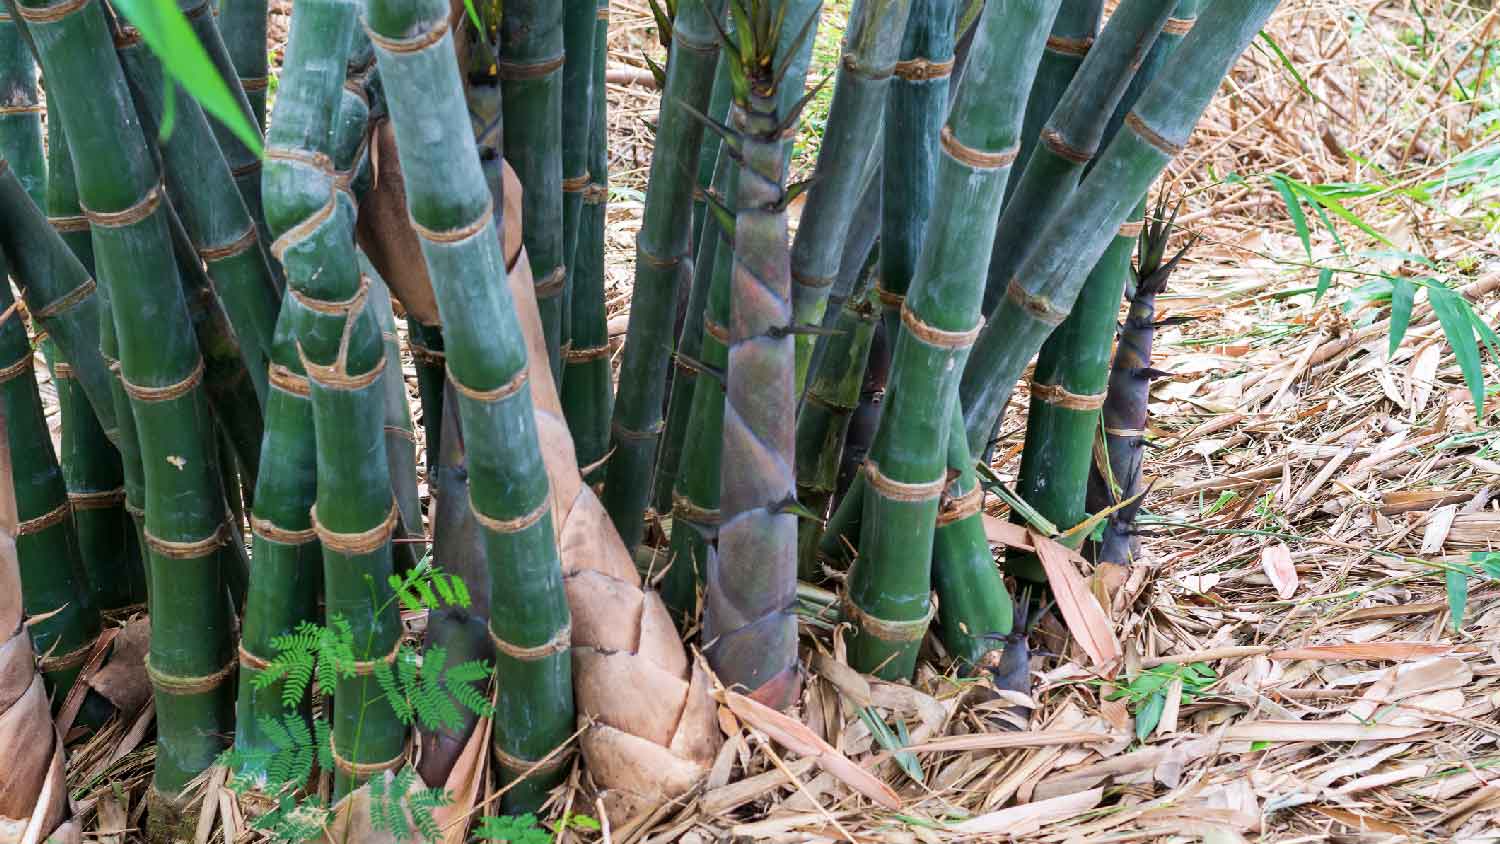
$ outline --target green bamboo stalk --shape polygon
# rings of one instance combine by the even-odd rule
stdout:
[[[1109,376],[1109,362],[1120,302],[1141,217],[1139,205],[1122,227],[1084,283],[1072,311],[1041,347],[1033,374],[1028,419],[1017,493],[1047,519],[1066,529],[1086,518],[1085,498],[1099,414]],[[1172,19],[1155,41],[1116,108],[1113,123],[1120,124],[1144,88],[1169,59],[1201,4],[1201,0],[1177,0]],[[1007,553],[1006,569],[1017,577],[1042,583],[1046,576],[1034,554]],[[1095,49],[1100,52],[1108,48],[1111,33],[1108,29]]]
[[[425,447],[425,466],[435,466],[441,450],[441,438],[444,403],[444,385],[446,381],[445,345],[441,326],[423,324],[409,317],[407,342],[417,376],[419,400]]]
[[[254,118],[253,125],[264,130],[268,85],[267,0],[220,0],[217,17],[220,33],[240,87],[246,97]]]
[[[52,103],[57,107],[71,150],[80,201],[91,224],[97,272],[107,280],[115,322],[122,382],[138,429],[145,483],[145,535],[148,551],[153,632],[148,660],[158,721],[158,753],[153,785],[155,799],[171,803],[191,779],[213,764],[232,725],[231,687],[225,682],[233,671],[230,617],[225,603],[225,577],[217,558],[227,535],[212,426],[202,385],[203,359],[197,347],[177,267],[156,165],[134,111],[99,2],[49,6],[40,0],[22,0],[18,8],[37,46]]]
[[[590,184],[590,130],[594,110],[590,105],[594,87],[595,47],[598,11],[597,0],[563,0],[564,62],[562,76],[562,101],[569,105],[561,113],[562,262],[566,276],[561,296],[560,343],[563,355],[572,344],[571,302],[577,266],[575,256],[579,235],[583,198]],[[560,382],[565,381],[564,369],[554,369]]]
[[[1215,4],[1202,16],[1173,55],[1173,73],[1158,76],[1142,95],[1124,125],[1042,234],[1041,243],[1014,274],[1015,280],[978,339],[960,391],[971,451],[981,452],[1003,412],[1017,378],[1053,328],[1067,316],[1087,276],[1149,186],[1184,143],[1229,68],[1277,6],[1276,0],[1245,0],[1232,6]]]
[[[370,776],[404,765],[405,728],[371,674],[378,661],[392,659],[402,630],[388,581],[393,570],[391,536],[399,517],[383,442],[383,374],[386,358],[379,325],[367,305],[368,283],[360,271],[353,239],[354,199],[341,188],[334,160],[334,134],[355,23],[354,0],[307,0],[295,6],[282,79],[272,115],[263,177],[267,224],[287,276],[289,292],[305,309],[297,324],[297,348],[310,385],[316,447],[316,501],[310,521],[323,547],[323,581],[327,615],[348,624],[353,634],[354,671],[337,679],[332,729],[336,795],[346,794]]]
[[[37,77],[31,51],[24,39],[19,25],[0,6],[0,156],[9,162],[13,173],[29,196],[40,206],[45,189],[47,172],[42,154],[42,108],[37,97]]]
[[[872,152],[871,128],[879,125],[892,72],[898,60],[912,0],[857,0],[852,8],[833,97],[809,195],[802,212],[792,254],[796,324],[820,325],[837,271],[854,206],[860,197],[865,161]],[[815,338],[811,335],[798,337],[797,386],[805,382]]]
[[[497,68],[501,83],[505,138],[504,153],[524,187],[522,236],[536,283],[536,296],[554,380],[561,381],[561,343],[566,317],[564,310],[567,274],[563,207],[562,112],[564,49],[564,4],[555,0],[509,0],[500,21],[500,59]]]
[[[698,264],[712,257],[702,252],[703,245],[717,245],[718,239],[712,236],[707,242],[703,238],[704,224],[708,215],[707,193],[717,185],[716,175],[720,156],[721,138],[715,132],[704,132],[701,137],[698,158],[697,182],[694,189],[693,212],[693,227],[690,242],[698,247],[694,253],[694,279],[696,280]],[[724,63],[728,60],[721,51],[715,71],[705,114],[716,121],[727,125],[730,104],[732,100],[731,79]],[[685,326],[692,326],[692,320],[690,316],[685,322]],[[709,259],[710,271],[713,263]]]
[[[582,195],[578,239],[572,263],[573,280],[569,316],[572,346],[564,355],[565,369],[559,396],[575,446],[576,459],[587,483],[593,483],[603,478],[603,461],[609,449],[609,422],[613,399],[605,298],[605,227],[608,200],[607,101],[604,76],[607,63],[608,0],[600,0],[596,8],[590,107],[592,114],[589,127],[588,172],[590,183]]]
[[[197,258],[203,260],[214,291],[231,321],[262,412],[265,404],[267,361],[278,308],[268,255],[261,247],[258,230],[235,184],[230,168],[209,125],[209,119],[195,100],[179,90],[174,96],[175,115],[171,134],[158,142],[168,194],[187,231]],[[122,23],[116,36],[116,48],[135,97],[136,107],[148,133],[155,135],[164,115],[168,81],[159,61],[134,28]]]
[[[1018,162],[1029,162],[1044,126],[1053,113],[1094,42],[1103,16],[1103,0],[1064,0],[1053,23],[1044,54],[1028,97]],[[1005,204],[1009,202],[1019,183],[1020,179],[1012,179],[1007,184]]]
[[[653,492],[652,479],[662,427],[668,363],[675,343],[672,334],[682,278],[691,274],[691,205],[703,124],[693,115],[706,109],[719,48],[715,27],[722,18],[726,0],[690,0],[680,6],[671,33],[672,45],[659,114],[641,231],[637,238],[636,275],[611,429],[611,449],[602,500],[627,548],[633,550],[643,536],[644,512]]]
[[[406,180],[407,200],[442,316],[448,350],[449,379],[455,388],[469,469],[469,504],[483,533],[491,585],[490,635],[496,647],[499,682],[494,748],[503,782],[514,783],[502,801],[506,812],[534,811],[567,770],[565,755],[542,765],[538,761],[567,741],[575,726],[569,641],[571,622],[553,530],[549,484],[538,443],[530,391],[526,381],[526,346],[507,288],[493,282],[504,270],[504,258],[496,232],[501,205],[486,185],[480,158],[471,140],[456,129],[469,123],[461,78],[451,58],[452,44],[447,28],[447,4],[436,0],[371,0],[367,12]],[[505,26],[514,26],[508,6]]]
[[[932,211],[914,277],[901,311],[902,330],[896,342],[889,386],[875,440],[865,466],[866,489],[858,557],[848,579],[848,609],[857,631],[849,644],[850,666],[891,679],[910,677],[918,649],[931,617],[931,556],[940,495],[947,484],[946,440],[963,365],[980,322],[981,280],[1012,161],[1016,154],[1026,98],[1060,0],[989,4],[981,16],[973,52],[941,137],[942,153],[934,182],[936,195],[944,198]]]
[[[36,619],[27,626],[55,704],[60,705],[89,655],[101,625],[79,551],[63,476],[52,446],[34,374],[34,354],[8,283],[0,284],[0,402],[11,457],[18,519],[15,539],[22,581],[22,600],[26,614]],[[0,278],[4,273],[5,256],[0,254]]]
[[[1107,122],[1172,11],[1176,0],[1127,0],[1121,3],[1092,47],[1043,128],[1001,218],[992,253],[984,301],[985,313],[992,313],[1016,271],[1031,250],[1037,247],[1049,221],[1076,187],[1086,165],[1094,158],[1104,137]]]
[[[384,282],[362,253],[360,259],[361,268],[370,279],[370,307],[381,329],[385,350],[386,362],[383,376],[384,438],[392,485],[400,515],[400,532],[403,539],[418,540],[424,535],[416,465],[416,440],[400,353],[400,343],[388,290]],[[422,541],[408,541],[399,544],[394,552],[398,568],[410,568],[425,554],[426,543]]]

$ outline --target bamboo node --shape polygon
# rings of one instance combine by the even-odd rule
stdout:
[[[0,383],[5,383],[24,373],[32,373],[34,366],[34,358],[32,353],[28,351],[24,357],[14,363],[0,369]]]
[[[535,282],[534,287],[535,296],[539,299],[553,298],[563,291],[567,277],[567,266],[559,265],[540,280]]]
[[[1118,229],[1117,236],[1134,239],[1139,237],[1143,229],[1144,224],[1143,220],[1138,220],[1132,221],[1126,220]]]
[[[572,748],[559,747],[545,755],[542,760],[528,760],[509,754],[493,744],[491,748],[497,762],[507,770],[522,775],[516,779],[522,779],[533,774],[543,774],[556,770],[570,762],[572,753]]]
[[[713,320],[706,312],[703,317],[703,329],[706,334],[718,342],[723,346],[727,347],[729,343],[729,338],[727,328]]]
[[[1095,150],[1085,150],[1068,143],[1057,130],[1049,127],[1043,129],[1040,134],[1041,139],[1051,151],[1064,159],[1076,164],[1086,164],[1092,160],[1095,154]]]
[[[269,83],[268,77],[261,76],[259,77],[239,77],[242,88],[247,94],[254,92],[263,91],[268,89]]]
[[[260,170],[262,166],[261,160],[255,159],[244,164],[232,167],[230,172],[233,178],[237,180]]]
[[[568,349],[563,358],[568,363],[585,363],[608,357],[610,353],[610,347],[607,343],[603,345],[590,347],[576,347]]]
[[[335,745],[335,738],[331,734],[329,740],[331,760],[338,769],[354,778],[365,779],[402,767],[406,762],[406,753],[404,749],[401,753],[391,759],[379,762],[357,762],[349,760],[340,755]]]
[[[884,309],[893,309],[902,308],[906,298],[904,294],[892,292],[884,287],[882,279],[877,281],[875,288],[875,294]]]
[[[517,394],[526,384],[529,378],[528,370],[524,367],[519,369],[508,381],[494,388],[483,390],[470,387],[459,382],[450,368],[447,372],[448,380],[459,394],[474,401],[485,402],[494,402],[506,399]]]
[[[1144,429],[1138,428],[1118,428],[1106,426],[1104,429],[1105,435],[1123,438],[1143,438],[1147,433]]]
[[[96,286],[95,281],[88,277],[85,281],[63,296],[34,311],[33,316],[38,319],[45,320],[55,317],[77,305],[95,292]]]
[[[843,604],[845,618],[853,621],[861,635],[869,635],[884,642],[903,643],[920,641],[924,636],[936,611],[936,604],[929,599],[927,611],[921,618],[910,620],[892,620],[879,618],[863,610],[852,599],[846,598]]]
[[[1162,34],[1167,34],[1183,36],[1190,32],[1196,22],[1196,17],[1188,18],[1174,18],[1168,19],[1162,30]]]
[[[271,542],[291,546],[302,545],[317,539],[317,533],[315,529],[311,527],[304,529],[292,530],[279,527],[267,519],[252,515],[250,521],[252,531],[254,535]]]
[[[997,152],[980,150],[966,145],[957,139],[948,125],[944,125],[940,134],[940,143],[945,152],[956,161],[971,167],[982,169],[996,169],[1012,165],[1019,153],[1019,145]]]
[[[373,675],[377,665],[382,664],[391,665],[395,663],[400,651],[400,640],[399,635],[387,653],[375,659],[361,661],[356,659],[351,665],[354,674],[361,677]]]
[[[73,510],[87,510],[108,509],[122,504],[125,499],[125,488],[121,486],[108,490],[89,492],[70,492],[66,495]]]
[[[871,458],[866,458],[863,468],[870,486],[885,499],[901,502],[921,502],[939,498],[942,494],[947,482],[944,475],[930,482],[908,483],[895,480],[882,473],[876,461]]]
[[[297,374],[284,365],[273,363],[268,367],[269,386],[290,394],[305,398],[310,397],[310,385],[308,380],[305,376]]]
[[[486,192],[485,199],[485,207],[473,221],[455,228],[440,230],[428,228],[408,215],[408,221],[414,232],[425,240],[436,243],[452,244],[461,242],[481,233],[491,224],[493,216],[493,199]]]
[[[1062,322],[1066,317],[1066,313],[1058,311],[1047,297],[1038,295],[1033,295],[1022,286],[1017,278],[1012,278],[1007,287],[1007,297],[1012,303],[1030,313],[1035,319],[1049,325],[1056,325]]]
[[[499,518],[481,512],[475,504],[471,494],[469,502],[470,509],[479,525],[492,532],[504,534],[515,534],[533,526],[551,511],[550,490],[535,508],[520,516],[512,518]]]
[[[798,286],[805,288],[822,289],[831,287],[836,279],[832,276],[816,276],[798,271],[794,266],[791,271],[791,277]]]
[[[571,622],[569,621],[557,630],[549,640],[539,645],[527,647],[515,645],[505,640],[494,631],[492,626],[488,626],[489,636],[498,651],[516,660],[526,662],[535,662],[568,651],[571,646]]]
[[[15,531],[15,535],[17,538],[42,532],[61,523],[70,512],[68,501],[64,499],[62,503],[52,510],[38,517],[20,522]]]
[[[146,672],[154,689],[167,694],[182,695],[202,694],[216,689],[235,672],[240,662],[237,655],[217,671],[207,675],[171,675],[156,669],[148,655],[145,661]]]
[[[30,103],[31,104],[7,105],[0,105],[0,116],[19,114],[30,114],[34,113],[39,114],[45,111],[44,107],[38,104]]]
[[[49,216],[48,220],[56,232],[63,233],[85,232],[89,231],[88,218],[80,214],[69,216]]]
[[[1103,406],[1106,393],[1088,394],[1079,394],[1068,391],[1060,385],[1039,383],[1033,380],[1030,391],[1033,398],[1044,403],[1064,409],[1078,411],[1093,411]]]
[[[331,174],[334,170],[332,159],[325,153],[309,151],[295,148],[274,146],[265,148],[263,156],[264,160],[276,161],[307,166],[326,174]]]
[[[270,248],[273,257],[284,263],[286,251],[311,236],[320,226],[331,218],[337,205],[336,193],[330,191],[329,198],[325,204],[306,218],[289,228],[273,241]],[[293,287],[292,292],[305,306],[307,302],[302,300],[299,293]],[[331,168],[325,175],[333,176]]]
[[[883,80],[892,76],[896,69],[896,63],[877,68],[861,66],[858,55],[852,52],[844,52],[841,63],[844,70],[858,77],[873,81]]]
[[[196,364],[186,377],[175,383],[163,386],[145,386],[132,383],[122,375],[121,382],[126,393],[133,399],[143,402],[163,402],[177,399],[187,394],[201,382],[205,368],[204,359],[200,356]]]
[[[582,200],[584,204],[595,205],[606,204],[608,195],[607,185],[600,183],[592,183],[584,190]]]
[[[183,10],[182,14],[187,18],[192,19],[200,16],[211,9],[208,0],[203,0],[205,1],[187,10]]]
[[[930,325],[920,319],[912,310],[907,302],[903,302],[900,311],[902,325],[909,335],[929,346],[950,349],[965,349],[972,345],[984,324],[981,319],[971,329],[960,331],[943,330]]]
[[[198,540],[184,541],[167,540],[156,537],[147,530],[143,531],[146,543],[150,550],[165,558],[181,560],[194,559],[206,556],[229,541],[230,529],[228,523],[221,523],[210,536]]]
[[[945,493],[940,503],[940,507],[935,526],[939,528],[981,513],[985,493],[983,487],[977,484],[971,490],[957,497],[950,498]]]
[[[674,28],[671,37],[673,43],[695,53],[705,56],[712,56],[716,54],[720,46],[717,38],[712,38],[704,42],[696,42],[689,40],[680,28]]]
[[[52,369],[53,377],[58,380],[69,380],[74,379],[75,375],[71,366],[67,363],[63,361],[58,361],[52,364]]]
[[[55,656],[48,654],[40,657],[38,661],[38,668],[43,674],[69,670],[80,667],[86,662],[98,643],[97,639],[87,642],[74,650]]]
[[[106,212],[92,210],[79,203],[84,215],[92,225],[107,228],[120,228],[139,222],[155,211],[160,202],[162,194],[161,184],[157,183],[150,188],[141,199],[134,204],[120,211]]]
[[[504,81],[521,81],[541,78],[557,71],[563,66],[565,57],[562,53],[555,56],[531,62],[499,62],[495,64],[497,78]]]
[[[894,74],[901,79],[908,81],[928,81],[948,77],[954,68],[954,61],[951,57],[946,60],[937,61],[921,57],[918,57],[898,62],[894,65]]]
[[[611,446],[599,459],[580,467],[579,471],[581,476],[587,476],[606,465],[615,452],[615,447]]]
[[[592,175],[586,171],[582,175],[575,176],[562,179],[562,190],[567,193],[577,193],[586,190],[589,184]]]
[[[447,16],[443,15],[436,22],[430,30],[411,37],[391,38],[378,33],[364,20],[364,29],[375,46],[386,52],[396,54],[420,52],[441,41],[449,32],[449,24]]]
[[[359,286],[352,296],[343,300],[324,300],[315,298],[289,285],[288,291],[299,304],[315,312],[331,316],[347,316],[362,310],[364,298],[368,292],[369,280],[367,276],[361,275]]]
[[[398,511],[396,502],[393,497],[388,514],[380,523],[364,531],[345,533],[336,532],[323,525],[318,519],[316,503],[310,507],[309,513],[311,525],[318,538],[326,549],[348,556],[354,556],[373,553],[382,547],[388,542],[397,523]]]
[[[663,421],[659,419],[644,430],[637,430],[631,429],[619,423],[612,423],[611,427],[614,437],[621,440],[636,441],[654,440],[659,437],[664,426]]]
[[[414,336],[409,335],[408,343],[413,359],[428,365],[443,365],[445,361],[445,352],[438,350],[433,350],[417,341]]]
[[[237,646],[239,664],[241,668],[257,671],[264,671],[270,667],[271,662],[249,651],[242,642]]]
[[[722,514],[720,509],[702,507],[674,490],[672,494],[672,513],[674,520],[679,519],[701,525],[708,526],[716,526],[722,523]]]
[[[637,260],[643,260],[655,268],[664,269],[668,269],[676,267],[682,260],[682,255],[675,255],[668,258],[662,258],[653,254],[643,246],[638,245],[637,250]]]
[[[401,439],[416,444],[416,438],[414,432],[401,427],[397,425],[387,425],[382,429],[386,435],[394,435]]]
[[[1045,45],[1046,50],[1053,53],[1077,57],[1086,56],[1093,44],[1095,39],[1091,36],[1079,38],[1071,38],[1060,36],[1049,36]]]
[[[805,396],[805,401],[810,404],[821,407],[832,413],[841,415],[850,414],[855,409],[855,405],[847,405],[839,404],[825,397],[819,393],[813,390],[809,390]]]
[[[16,5],[22,19],[30,23],[51,23],[59,21],[87,5],[90,0],[63,0],[63,2],[41,7],[29,7],[20,3]]]
[[[1182,145],[1168,139],[1146,124],[1143,119],[1134,111],[1130,111],[1125,118],[1125,124],[1145,142],[1170,158],[1175,158],[1182,150]]]
[[[224,245],[200,248],[197,253],[206,262],[213,262],[236,256],[246,251],[258,241],[258,231],[256,226],[252,221],[243,233],[233,241]]]

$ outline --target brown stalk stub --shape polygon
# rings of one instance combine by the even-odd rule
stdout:
[[[253,534],[268,541],[291,546],[302,545],[317,539],[317,532],[313,527],[297,530],[292,530],[279,527],[267,519],[251,515],[250,521]]]
[[[82,666],[89,658],[97,643],[97,639],[86,643],[74,650],[57,656],[45,655],[40,657],[38,666],[41,672],[48,673],[70,670]]]
[[[672,496],[673,500],[672,514],[674,518],[706,526],[715,526],[720,524],[722,520],[722,512],[717,508],[706,508],[698,505],[686,497],[674,491]]]
[[[307,398],[310,394],[310,384],[306,377],[295,373],[286,366],[273,363],[268,368],[269,383],[271,387],[296,396]]]
[[[894,75],[906,81],[929,81],[950,76],[954,67],[954,60],[950,58],[942,61],[935,61],[921,56],[907,60],[899,61],[894,65]]]
[[[951,349],[965,349],[973,344],[983,325],[981,320],[973,328],[962,331],[950,331],[937,328],[921,320],[904,301],[901,306],[901,319],[903,326],[912,337],[929,346]]]
[[[984,497],[984,488],[976,483],[973,489],[956,498],[943,498],[935,525],[940,528],[944,526],[980,513],[982,509]]]
[[[1042,142],[1053,152],[1064,159],[1077,164],[1086,164],[1094,158],[1094,151],[1081,149],[1068,143],[1058,131],[1049,127],[1043,129],[1040,135]]]
[[[134,400],[145,402],[162,402],[174,400],[187,394],[201,383],[204,372],[204,360],[200,357],[193,369],[187,376],[175,383],[163,386],[147,386],[134,384],[122,375],[121,382],[126,393]]]
[[[1009,149],[997,152],[983,151],[966,145],[957,139],[948,125],[944,125],[940,134],[940,143],[944,151],[954,160],[971,167],[982,169],[996,169],[1011,165],[1015,160],[1019,152],[1019,146],[1014,146]]]
[[[1047,297],[1034,295],[1027,291],[1016,278],[1012,278],[1007,287],[1007,297],[1011,302],[1025,310],[1038,320],[1048,325],[1056,325],[1062,322],[1066,317],[1066,313],[1058,311]]]
[[[1049,36],[1045,44],[1045,49],[1052,53],[1077,57],[1085,57],[1094,43],[1094,37],[1072,38],[1057,36]]]
[[[615,447],[611,446],[601,457],[594,461],[578,468],[581,476],[587,476],[606,465],[615,452]]]
[[[404,751],[391,759],[378,762],[356,762],[346,759],[338,753],[335,744],[334,737],[330,734],[329,743],[330,755],[335,766],[341,771],[355,778],[363,779],[375,776],[391,770],[395,770],[403,766],[406,761],[406,755]]]
[[[218,246],[200,248],[197,253],[206,263],[221,260],[236,256],[246,251],[259,241],[257,228],[252,221],[241,235],[232,242]]]
[[[33,370],[34,364],[34,359],[32,354],[28,353],[21,359],[12,364],[0,369],[0,383],[5,383],[13,379],[24,373],[29,373]]]
[[[113,489],[93,492],[70,492],[66,495],[73,510],[87,510],[106,509],[117,506],[123,503],[125,499],[125,488],[121,486]]]
[[[570,622],[560,627],[548,641],[536,646],[518,646],[503,639],[491,627],[487,627],[489,636],[498,651],[516,660],[526,662],[535,662],[568,651],[571,647],[572,626]]]
[[[513,518],[498,518],[481,512],[470,497],[470,509],[476,520],[484,528],[494,533],[511,534],[518,533],[536,524],[550,512],[550,492],[543,496],[539,505],[528,512]]]
[[[397,505],[393,497],[390,509],[382,522],[364,531],[349,533],[341,533],[330,530],[318,520],[316,503],[308,510],[313,530],[326,549],[348,556],[354,556],[373,553],[382,547],[388,542],[397,522],[398,514]]]
[[[148,531],[143,531],[147,546],[153,552],[165,558],[183,560],[200,558],[212,553],[229,541],[230,531],[228,524],[221,523],[212,534],[202,539],[187,541],[166,540],[155,536]]]
[[[862,635],[870,635],[884,642],[909,642],[922,640],[936,611],[936,604],[929,599],[927,612],[921,618],[913,620],[892,620],[879,618],[865,611],[851,600],[845,599],[843,607],[845,617],[853,620]]]
[[[1106,393],[1084,395],[1070,392],[1060,385],[1038,383],[1033,381],[1031,385],[1031,394],[1033,398],[1047,404],[1069,410],[1080,411],[1090,411],[1099,409],[1103,405]]]
[[[532,62],[499,62],[495,65],[497,78],[504,81],[519,81],[537,79],[547,76],[562,68],[565,58],[562,53],[556,56]]]
[[[409,224],[418,236],[430,242],[448,244],[458,243],[478,235],[490,224],[493,214],[493,198],[486,194],[484,210],[471,222],[452,229],[438,230],[428,228],[412,218],[408,217]]]
[[[371,42],[378,48],[392,54],[415,53],[428,48],[442,40],[449,33],[449,23],[446,15],[439,18],[433,27],[425,32],[408,38],[390,38],[376,32],[366,24],[364,28]]]
[[[87,5],[90,0],[64,0],[63,2],[37,8],[29,7],[17,2],[17,7],[23,20],[29,23],[51,23],[59,21]]]
[[[946,485],[946,478],[941,476],[934,481],[917,483],[908,483],[895,480],[883,474],[874,460],[867,457],[864,464],[864,470],[871,488],[888,500],[907,502],[920,502],[939,498]]]
[[[576,193],[585,191],[589,184],[592,175],[586,171],[583,174],[576,176],[566,178],[562,180],[562,190],[567,193]]]
[[[16,537],[20,537],[38,533],[57,525],[63,521],[70,511],[68,501],[65,501],[52,510],[40,516],[19,523],[15,532]]]
[[[895,73],[896,63],[878,68],[865,67],[860,64],[857,57],[851,51],[843,54],[841,63],[844,70],[858,77],[873,81],[887,79]]]
[[[46,320],[57,316],[77,305],[95,292],[96,284],[92,278],[88,278],[71,291],[56,300],[47,304],[34,312],[33,316],[39,319]]]
[[[394,435],[398,437],[414,444],[416,443],[416,438],[414,432],[395,425],[385,425],[383,431],[388,435]]]
[[[62,233],[85,232],[89,230],[88,218],[80,214],[68,216],[48,216],[48,221],[57,232]]]
[[[1148,144],[1169,157],[1174,158],[1182,151],[1181,145],[1170,141],[1145,123],[1135,112],[1131,111],[1125,118],[1125,124],[1143,140]]]
[[[551,298],[561,294],[564,288],[567,277],[567,269],[565,265],[558,265],[545,277],[534,284],[535,295],[539,299]]]
[[[527,382],[529,377],[527,369],[521,368],[505,383],[491,389],[483,390],[470,387],[459,382],[450,368],[447,373],[449,381],[460,395],[479,402],[495,402],[511,397],[518,393]]]
[[[145,659],[145,669],[153,688],[160,692],[177,695],[188,695],[206,693],[217,688],[237,670],[239,663],[237,654],[220,669],[208,675],[193,676],[168,674],[159,670],[153,666],[149,656]]]
[[[84,215],[92,225],[107,228],[121,228],[144,220],[155,211],[161,200],[162,192],[160,182],[149,189],[142,198],[133,205],[119,211],[109,212],[95,211],[80,205]]]

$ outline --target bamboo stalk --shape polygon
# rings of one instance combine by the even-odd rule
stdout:
[[[263,129],[265,125],[268,84],[267,39],[267,19],[268,5],[266,0],[222,0],[219,6],[217,17],[223,43],[242,91],[252,112],[255,126]],[[259,189],[254,192],[259,197]]]
[[[561,109],[562,262],[567,276],[562,293],[559,342],[564,359],[557,370],[559,383],[565,383],[565,355],[572,345],[572,321],[571,314],[574,280],[577,270],[576,254],[584,195],[590,183],[590,162],[591,126],[594,116],[591,104],[595,73],[595,46],[598,12],[597,0],[563,0],[564,61],[561,84],[563,101],[568,106]]]

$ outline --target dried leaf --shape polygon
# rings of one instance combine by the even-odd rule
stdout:
[[[1299,581],[1299,577],[1292,560],[1290,550],[1284,542],[1278,540],[1263,547],[1260,556],[1261,567],[1282,600],[1288,600],[1295,594]]]
[[[975,817],[950,827],[952,831],[970,835],[1005,833],[1013,837],[1037,830],[1044,824],[1070,818],[1095,808],[1102,800],[1104,788],[1096,788],[1081,792],[1011,807]]]
[[[1267,655],[1272,660],[1373,660],[1377,661],[1386,660],[1403,661],[1443,655],[1453,651],[1453,645],[1418,642],[1371,642],[1363,643],[1307,646],[1274,651]]]
[[[1111,673],[1117,668],[1122,652],[1108,615],[1096,599],[1073,561],[1077,555],[1052,540],[1029,531],[1031,541],[1051,585],[1058,609],[1074,638],[1095,665]]]
[[[1397,727],[1333,721],[1309,722],[1277,719],[1241,722],[1227,727],[1222,739],[1229,740],[1280,742],[1349,742],[1375,740],[1401,740],[1420,733],[1426,728],[1418,727]]]

